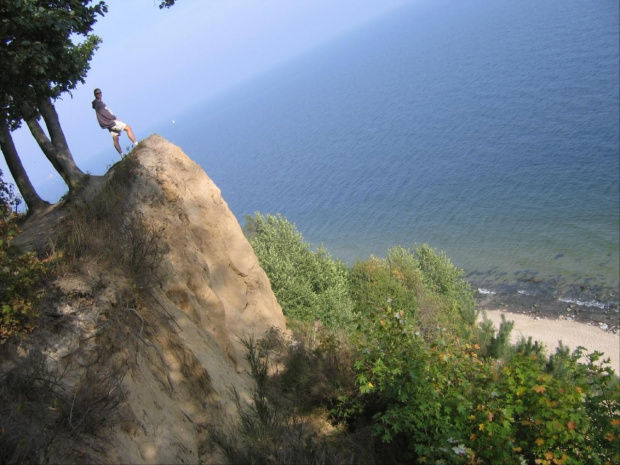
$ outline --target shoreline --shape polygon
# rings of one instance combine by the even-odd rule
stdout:
[[[571,352],[580,346],[588,349],[583,353],[587,354],[597,351],[605,353],[601,360],[609,358],[611,362],[610,367],[620,376],[620,335],[613,331],[605,330],[598,326],[581,321],[562,319],[549,319],[539,315],[512,312],[504,309],[482,309],[498,329],[502,315],[509,321],[514,321],[514,327],[511,334],[511,342],[515,343],[522,337],[529,337],[544,344],[548,355],[554,353],[560,341],[571,349]]]
[[[468,279],[472,287],[478,308],[482,310],[501,310],[516,314],[526,315],[535,318],[543,318],[551,320],[562,320],[581,323],[599,328],[604,331],[616,334],[620,333],[620,306],[617,295],[607,290],[603,292],[584,288],[560,294],[556,283],[551,283],[535,280],[519,281],[511,284],[483,282],[477,282]]]

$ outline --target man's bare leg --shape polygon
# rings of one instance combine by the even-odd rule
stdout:
[[[119,140],[119,136],[115,136],[117,137],[113,137],[113,140],[114,146],[120,155],[122,155],[122,150],[120,146]]]
[[[129,125],[126,125],[125,130],[127,133],[129,138],[135,146],[136,142],[137,144],[135,137],[131,128]]]

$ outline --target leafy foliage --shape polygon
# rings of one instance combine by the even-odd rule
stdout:
[[[450,458],[448,447],[452,438],[458,438],[467,423],[466,413],[472,409],[474,399],[485,391],[485,370],[479,370],[480,363],[471,344],[462,344],[456,336],[449,333],[436,334],[430,341],[425,340],[416,327],[415,320],[387,306],[378,316],[364,321],[361,326],[360,337],[357,347],[358,356],[355,366],[358,373],[357,380],[366,402],[376,412],[373,416],[373,433],[384,442],[409,444],[402,453],[402,460],[425,457],[437,460]]]
[[[475,304],[470,286],[463,278],[464,272],[452,264],[445,252],[438,252],[427,245],[415,247],[414,255],[419,265],[426,288],[445,299],[450,308],[445,309],[452,313],[451,317],[463,319],[466,324],[475,325],[478,316],[475,310]]]
[[[363,328],[355,366],[358,371],[358,383],[368,405],[373,406],[373,431],[380,440],[392,444],[407,444],[401,458],[423,462],[468,463],[607,463],[617,463],[618,432],[620,422],[618,382],[612,371],[590,362],[586,366],[577,362],[581,354],[580,349],[570,356],[563,348],[548,360],[540,354],[523,351],[513,353],[505,360],[480,357],[480,346],[446,333],[427,341],[417,335],[413,324],[388,308],[381,318],[369,321]]]
[[[389,305],[396,312],[402,312],[412,317],[417,313],[418,305],[415,293],[408,287],[406,282],[399,279],[400,274],[398,269],[390,269],[386,262],[375,258],[372,258],[366,262],[356,263],[351,272],[350,285],[350,292],[355,305],[356,313],[363,316],[372,316],[377,315]]]
[[[357,312],[363,317],[376,315],[388,306],[397,314],[415,318],[417,328],[425,335],[431,336],[438,328],[452,328],[467,332],[475,325],[477,317],[473,296],[469,285],[462,278],[462,271],[452,265],[444,253],[438,253],[427,245],[421,245],[412,250],[396,247],[389,249],[386,259],[381,260],[374,257],[367,261],[355,264],[351,271],[350,290]]]
[[[490,385],[492,396],[479,399],[479,403],[471,414],[472,421],[469,446],[487,460],[508,460],[501,455],[508,449],[518,453],[529,463],[602,463],[618,461],[618,423],[620,418],[617,380],[610,369],[593,363],[594,357],[585,365],[578,362],[583,350],[579,349],[572,354],[561,346],[549,360],[538,354],[529,354],[523,351],[515,353],[498,370]],[[602,401],[603,409],[596,411],[590,409],[595,396]],[[598,397],[604,392],[605,401]],[[614,454],[613,442],[617,445]]]
[[[273,290],[285,314],[289,317],[308,322],[319,320],[329,326],[341,327],[348,325],[352,318],[350,301],[348,295],[348,271],[346,265],[338,260],[333,260],[325,248],[321,246],[314,252],[294,225],[280,215],[263,215],[257,212],[254,217],[246,216],[245,232],[262,266],[268,276]]]
[[[83,83],[89,67],[89,62],[100,41],[98,37],[91,34],[97,16],[105,14],[107,7],[103,1],[92,4],[91,0],[60,0],[52,2],[44,2],[37,0],[8,0],[0,3],[0,60],[3,64],[3,72],[0,78],[0,93],[3,97],[3,109],[7,110],[14,124],[18,124],[21,114],[20,104],[26,102],[36,107],[36,98],[56,97],[61,93],[74,89],[78,83]],[[75,44],[74,39],[80,35],[85,39]]]
[[[18,216],[12,212],[11,205],[15,204],[15,196],[11,186],[4,182],[0,170],[0,303],[1,307],[0,322],[0,342],[14,335],[32,330],[38,313],[36,305],[41,295],[41,284],[50,269],[49,262],[40,260],[32,253],[24,254],[12,245],[12,241],[19,231],[17,224]]]
[[[159,4],[159,8],[161,9],[173,7],[176,2],[176,0],[161,0]]]
[[[333,389],[328,383],[320,390],[332,393],[327,404],[324,399],[315,398],[314,405],[328,406],[334,420],[345,422],[349,431],[361,431],[369,425],[375,441],[372,449],[378,461],[389,463],[428,463],[467,464],[480,463],[535,464],[620,463],[620,385],[616,375],[598,353],[585,355],[585,349],[579,348],[572,353],[562,346],[548,358],[541,343],[524,340],[513,346],[509,344],[512,322],[503,320],[498,331],[486,317],[480,324],[470,287],[445,255],[423,245],[410,250],[398,246],[389,250],[386,259],[373,258],[355,264],[349,272],[348,288],[356,323],[345,346],[352,350],[349,357],[337,357],[337,362],[350,367],[329,370],[340,375],[340,386],[349,386],[353,377],[359,391]],[[321,282],[320,268],[308,266],[312,253],[299,232],[279,215],[270,219],[258,217],[259,225],[251,225],[262,234],[260,241],[252,242],[279,298],[283,298],[293,317],[308,319],[312,306],[292,305],[308,298],[308,283]],[[297,399],[312,398],[313,392],[306,388],[308,379],[320,380],[326,366],[315,362],[318,356],[304,350],[282,360],[283,370],[275,377],[282,387],[291,386]]]

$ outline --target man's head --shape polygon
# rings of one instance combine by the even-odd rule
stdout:
[[[97,99],[101,99],[102,92],[101,91],[99,88],[96,88],[94,91],[95,98]]]

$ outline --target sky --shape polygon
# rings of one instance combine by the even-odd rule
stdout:
[[[103,100],[121,120],[131,125],[138,139],[147,138],[163,121],[175,122],[188,108],[215,97],[335,38],[351,32],[415,0],[177,0],[177,5],[161,11],[157,5],[160,0],[107,0],[108,13],[97,22],[93,30],[103,41],[92,61],[86,81],[69,95],[65,94],[55,104],[64,131],[77,164],[81,169],[94,175],[103,175],[107,167],[119,160],[108,132],[100,128],[91,106],[94,88],[102,88]],[[13,134],[18,153],[35,189],[46,200],[54,202],[68,190],[38,147],[27,129],[23,128]],[[13,182],[3,158],[0,165],[5,180]],[[124,134],[120,139],[123,149],[130,143]]]

